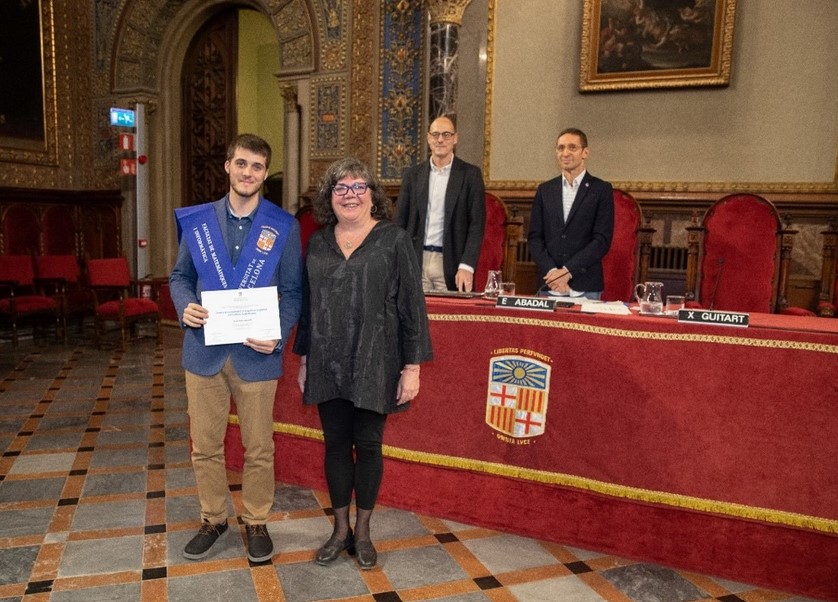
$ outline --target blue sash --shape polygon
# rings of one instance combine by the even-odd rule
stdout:
[[[245,240],[237,265],[233,266],[225,245],[221,227],[216,216],[214,203],[175,209],[179,241],[186,234],[186,241],[204,290],[219,290],[231,288],[252,288],[270,285],[281,255],[293,217],[262,197],[254,215],[252,227]]]

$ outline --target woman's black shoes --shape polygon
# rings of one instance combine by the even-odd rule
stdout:
[[[337,539],[334,535],[318,550],[315,560],[318,565],[327,565],[333,562],[339,556],[342,551],[347,550],[350,555],[354,555],[356,551],[355,544],[351,529],[345,539],[341,540]]]
[[[372,569],[377,564],[377,553],[373,545],[370,541],[363,540],[355,542],[355,550],[357,553],[357,561],[361,569],[366,570]]]
[[[328,565],[335,561],[342,552],[346,549],[350,556],[357,554],[357,562],[361,569],[366,570],[374,568],[377,563],[377,552],[371,542],[367,540],[361,541],[355,541],[351,529],[344,539],[339,539],[334,535],[318,550],[315,560],[316,564],[323,566]]]

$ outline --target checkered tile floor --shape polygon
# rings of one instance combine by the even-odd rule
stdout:
[[[211,555],[199,562],[184,560],[180,551],[198,526],[198,502],[187,446],[188,425],[178,330],[167,327],[161,349],[150,339],[136,339],[124,353],[113,346],[100,350],[78,335],[69,346],[48,346],[42,341],[24,340],[18,349],[0,342],[0,514],[0,601],[84,602],[103,601],[290,601],[339,600],[389,602],[429,600],[459,601],[678,602],[716,600],[725,602],[804,601],[802,597],[541,541],[383,507],[373,515],[373,537],[379,551],[379,568],[362,572],[346,554],[327,569],[311,562],[315,551],[331,531],[327,494],[279,483],[269,526],[277,550],[271,562],[255,566],[246,560],[241,525],[230,519],[231,528]],[[230,516],[239,509],[238,475],[231,472]]]

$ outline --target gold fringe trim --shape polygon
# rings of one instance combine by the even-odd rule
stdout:
[[[453,322],[475,322],[519,325],[577,331],[587,333],[634,339],[645,339],[669,341],[705,342],[718,344],[765,348],[788,349],[834,354],[838,354],[838,345],[784,340],[768,340],[737,336],[710,335],[643,331],[610,328],[551,319],[543,319],[523,317],[451,314],[429,314],[430,321]]]
[[[478,460],[410,450],[384,445],[382,454],[388,458],[431,466],[464,470],[523,480],[543,484],[573,488],[612,497],[691,510],[706,513],[718,514],[760,521],[832,534],[838,534],[838,520],[829,519],[796,513],[734,503],[620,485],[567,474],[537,470],[516,466]],[[274,422],[273,432],[319,441],[323,440],[322,430],[291,424]],[[233,425],[239,425],[238,415],[230,414],[228,422]]]

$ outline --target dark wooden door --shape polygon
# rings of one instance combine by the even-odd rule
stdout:
[[[238,20],[236,10],[230,10],[213,17],[195,36],[185,57],[182,80],[183,114],[183,177],[182,188],[184,196],[179,204],[184,206],[198,204],[218,199],[229,190],[229,179],[223,167],[228,143],[236,135],[236,91],[235,87]]]

